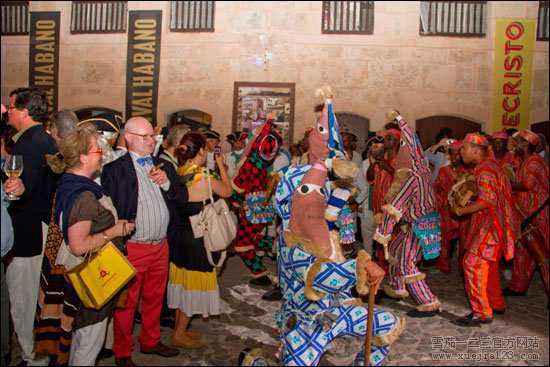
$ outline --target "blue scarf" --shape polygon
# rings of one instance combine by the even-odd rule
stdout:
[[[68,223],[70,213],[76,199],[82,192],[89,191],[93,193],[96,197],[98,199],[106,194],[102,187],[89,178],[71,173],[65,173],[59,180],[56,193],[55,206],[55,221],[58,225],[60,216],[62,213],[62,219],[63,237],[68,244]]]

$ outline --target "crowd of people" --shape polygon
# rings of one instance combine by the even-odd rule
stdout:
[[[224,155],[220,149],[221,135],[215,131],[193,131],[181,125],[171,126],[162,143],[150,121],[140,117],[129,118],[123,126],[79,121],[74,113],[65,109],[47,117],[48,104],[45,94],[38,89],[22,88],[11,91],[9,105],[2,113],[2,165],[7,156],[20,155],[25,163],[19,175],[2,176],[2,356],[8,365],[10,316],[24,364],[95,365],[99,356],[112,349],[117,366],[135,365],[131,358],[134,348],[132,334],[135,321],[142,323],[139,341],[141,353],[172,357],[179,354],[179,349],[203,349],[201,335],[190,326],[193,316],[206,317],[221,314],[217,270],[201,239],[194,236],[191,221],[212,200],[210,195],[228,200],[238,230],[234,248],[249,270],[252,286],[272,286],[263,299],[280,300],[285,297],[276,274],[270,274],[262,261],[263,256],[276,257],[277,227],[282,220],[251,220],[247,212],[257,201],[268,207],[279,180],[290,168],[317,163],[310,134],[324,134],[316,128],[309,129],[298,143],[285,148],[279,136],[268,133],[257,147],[254,143],[263,131],[236,131],[225,137],[232,149]],[[383,129],[368,139],[364,153],[357,152],[357,138],[350,132],[342,132],[343,154],[356,168],[344,201],[349,215],[339,223],[344,258],[353,258],[363,248],[387,275],[377,297],[401,299],[411,296],[417,305],[408,317],[433,317],[440,311],[441,302],[431,290],[422,269],[433,266],[445,274],[451,271],[454,261],[462,276],[472,312],[454,322],[463,327],[491,323],[494,314],[505,313],[505,296],[525,296],[535,271],[539,270],[548,294],[549,187],[548,146],[544,135],[525,130],[508,129],[490,134],[470,133],[461,140],[453,138],[451,129],[441,129],[434,144],[426,150],[394,110]],[[100,310],[85,308],[65,274],[111,241],[135,268],[137,276]],[[167,320],[173,330],[170,347],[160,341],[160,325]],[[511,279],[503,291],[500,285],[501,270],[511,268]],[[433,243],[421,233],[422,225],[441,234]],[[314,107],[319,119],[324,105]],[[257,194],[244,200],[244,192]]]

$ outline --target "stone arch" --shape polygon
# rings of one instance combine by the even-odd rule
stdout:
[[[370,119],[364,116],[355,113],[347,112],[339,112],[335,114],[338,122],[340,126],[341,132],[348,132],[352,133],[357,136],[357,152],[361,154],[365,148],[368,137],[370,125]]]
[[[434,115],[416,120],[416,130],[423,147],[426,148],[434,144],[436,136],[440,129],[446,127],[451,128],[453,132],[453,137],[457,139],[463,139],[466,134],[468,133],[482,130],[482,123],[461,116],[451,115]]]

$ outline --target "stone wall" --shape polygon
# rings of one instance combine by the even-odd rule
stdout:
[[[335,107],[338,112],[352,112],[370,118],[372,130],[382,128],[384,111],[396,106],[409,121],[438,114],[455,115],[485,124],[491,117],[491,90],[493,62],[495,19],[503,17],[537,17],[538,1],[488,2],[487,36],[482,38],[419,37],[419,2],[375,2],[374,35],[321,35],[321,1],[236,2],[216,2],[215,33],[177,33],[169,31],[169,2],[130,1],[129,10],[159,9],[163,11],[163,32],[161,36],[161,65],[158,110],[158,119],[162,125],[169,114],[180,109],[200,109],[213,115],[213,126],[223,134],[230,132],[233,106],[233,82],[238,81],[296,82],[294,138],[298,139],[315,118],[311,107],[318,102],[313,92],[319,85],[330,84],[336,93]],[[85,35],[70,35],[71,2],[57,1],[46,2],[30,1],[30,11],[61,11],[59,107],[70,108],[85,105],[101,105],[124,111],[126,66],[127,34]],[[28,36],[9,36],[1,38],[1,87],[2,101],[7,102],[9,90],[28,84]],[[549,120],[548,91],[548,42],[536,42],[530,120],[534,122]],[[256,65],[255,58],[264,55],[259,36],[263,34],[274,56],[268,65]]]

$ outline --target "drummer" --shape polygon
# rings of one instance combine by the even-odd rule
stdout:
[[[489,142],[485,137],[476,133],[471,133],[465,137],[461,153],[464,163],[475,165],[474,173],[478,188],[478,199],[473,203],[462,208],[458,207],[450,208],[458,216],[472,214],[467,237],[470,246],[464,260],[464,272],[466,292],[473,312],[466,316],[455,321],[459,326],[474,326],[491,323],[493,319],[493,313],[504,313],[505,305],[500,286],[499,262],[502,254],[509,261],[514,255],[514,243],[518,236],[517,229],[514,225],[515,212],[513,208],[511,185],[503,170],[489,153]]]
[[[516,155],[521,162],[517,177],[517,183],[513,187],[516,194],[516,202],[524,217],[529,216],[539,208],[549,196],[549,170],[545,161],[536,151],[539,140],[539,136],[530,130],[524,130],[519,133],[518,144],[516,148]],[[524,296],[528,289],[536,268],[536,263],[523,245],[516,249],[516,254],[514,258],[512,279],[504,291],[505,296]],[[533,223],[540,231],[544,238],[545,252],[548,257],[548,242],[550,235],[549,210],[547,206],[534,218]],[[548,295],[549,280],[548,263],[546,260],[539,268],[545,287]]]

